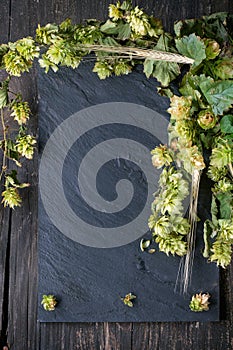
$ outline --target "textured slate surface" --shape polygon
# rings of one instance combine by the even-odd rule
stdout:
[[[138,237],[131,243],[115,248],[98,248],[86,246],[72,239],[72,234],[62,234],[49,217],[40,198],[39,203],[39,302],[42,295],[51,293],[57,296],[59,304],[55,312],[45,312],[39,304],[39,320],[45,322],[136,321],[210,321],[219,319],[219,300],[218,269],[212,264],[207,264],[200,254],[201,247],[200,238],[197,243],[197,255],[195,260],[192,283],[189,293],[186,298],[174,292],[175,283],[180,260],[162,253],[150,254],[142,253],[139,249],[140,237],[144,235],[150,237],[143,227],[136,228]],[[40,157],[43,153],[44,148],[50,136],[59,125],[77,112],[87,108],[105,103],[132,103],[147,107],[167,117],[168,101],[156,94],[156,83],[153,79],[149,81],[138,71],[126,77],[110,78],[101,82],[92,71],[89,63],[85,63],[77,70],[62,69],[57,73],[44,74],[39,71],[39,105]],[[111,202],[116,199],[116,184],[119,179],[128,179],[133,185],[133,198],[126,211],[109,215],[92,208],[82,200],[80,189],[77,183],[78,170],[83,156],[95,146],[107,139],[126,137],[125,133],[148,148],[148,153],[160,140],[147,131],[112,123],[87,132],[72,145],[65,159],[62,175],[62,183],[66,200],[73,214],[79,217],[90,226],[94,227],[97,233],[103,228],[108,229],[126,224],[143,209],[149,186],[147,180],[141,172],[139,165],[140,161],[130,148],[128,160],[119,157],[107,162],[97,173],[96,186],[99,193],[104,199]],[[207,290],[212,296],[210,312],[198,314],[190,312],[188,306],[191,294]],[[51,204],[61,210],[60,227],[66,218],[66,214],[56,196],[56,185],[52,184],[53,180],[48,178],[39,180],[49,181],[55,189]],[[137,295],[134,308],[125,307],[119,297],[131,292]],[[63,139],[61,134],[59,147],[62,151],[64,144],[69,144],[69,140]],[[201,212],[206,214],[208,210],[205,205],[206,201],[205,196],[202,200]],[[202,236],[201,223],[197,235]],[[147,195],[152,200],[153,191]],[[77,232],[84,229],[77,225]]]

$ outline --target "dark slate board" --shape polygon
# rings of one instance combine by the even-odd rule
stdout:
[[[39,68],[38,73],[39,105],[39,144],[40,166],[39,230],[39,321],[44,322],[95,322],[108,321],[112,322],[181,321],[217,321],[219,317],[219,274],[215,264],[209,264],[201,257],[202,243],[202,223],[198,225],[196,254],[194,265],[192,283],[186,297],[174,291],[180,258],[168,256],[158,251],[154,254],[142,253],[139,248],[140,239],[144,236],[151,238],[146,225],[153,193],[157,187],[158,174],[150,162],[150,150],[160,143],[166,142],[165,136],[168,117],[167,110],[169,103],[168,99],[160,97],[156,92],[156,83],[154,79],[147,80],[139,69],[128,76],[110,78],[102,81],[92,72],[90,63],[84,63],[76,70],[61,68],[56,74],[52,72],[46,75]],[[211,310],[203,313],[192,313],[188,307],[191,295],[200,291],[211,293]],[[54,312],[45,312],[40,304],[43,294],[55,294],[59,303]],[[119,298],[130,292],[136,294],[137,298],[133,308],[126,307]],[[205,194],[201,199],[201,212],[208,216],[207,200]],[[202,187],[203,191],[209,183],[204,183]]]

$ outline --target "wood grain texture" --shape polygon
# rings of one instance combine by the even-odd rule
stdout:
[[[112,323],[70,324],[37,324],[36,320],[37,298],[37,159],[29,163],[20,174],[22,179],[32,182],[32,186],[24,193],[24,204],[22,208],[14,211],[11,215],[9,210],[1,210],[0,217],[1,230],[0,238],[0,325],[4,334],[7,329],[10,348],[16,350],[78,350],[110,349],[135,350],[162,350],[177,349],[229,350],[233,349],[233,333],[232,329],[233,313],[233,265],[221,274],[222,317],[227,320],[216,323],[192,323],[116,324]],[[5,42],[19,38],[26,35],[33,35],[37,23],[59,22],[69,16],[76,22],[86,18],[105,18],[108,6],[112,1],[102,0],[98,1],[88,0],[13,0],[0,2],[0,42]],[[165,27],[171,30],[173,21],[183,18],[193,17],[207,14],[217,11],[228,11],[233,12],[232,0],[147,0],[134,2],[163,20]],[[34,112],[36,111],[36,74],[33,70],[30,75],[26,75],[22,84],[24,95],[29,99]],[[31,132],[36,134],[37,126],[36,113],[31,120]],[[6,268],[9,262],[9,274]],[[3,298],[5,302],[2,314]],[[5,281],[5,271],[8,277]]]

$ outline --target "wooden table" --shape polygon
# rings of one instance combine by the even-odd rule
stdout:
[[[0,321],[1,337],[0,350],[6,341],[12,350],[57,350],[64,349],[68,350],[81,349],[91,350],[96,349],[150,350],[189,349],[218,350],[233,349],[233,331],[232,327],[233,315],[232,298],[233,294],[233,265],[221,273],[220,283],[221,291],[221,317],[222,321],[213,323],[97,323],[77,324],[73,323],[59,324],[38,324],[37,319],[37,192],[38,174],[37,157],[33,161],[25,163],[23,170],[19,172],[21,179],[32,184],[28,190],[24,191],[23,206],[17,210],[1,209],[0,214],[1,229],[0,234]],[[0,6],[0,43],[13,41],[28,35],[34,35],[35,29],[38,23],[43,25],[49,22],[60,22],[69,16],[75,22],[79,22],[83,19],[90,18],[106,19],[108,4],[113,1],[107,0],[49,0],[2,0]],[[173,22],[177,19],[195,17],[221,11],[233,12],[232,0],[148,0],[143,2],[135,1],[148,12],[162,19],[166,29],[171,30]],[[37,102],[36,71],[34,70],[29,74],[24,75],[20,82],[14,83],[23,91],[24,97],[30,101],[33,114],[30,123],[31,132],[37,135]]]

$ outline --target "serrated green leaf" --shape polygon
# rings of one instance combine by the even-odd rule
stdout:
[[[232,214],[233,194],[231,192],[228,192],[224,193],[220,193],[216,196],[220,203],[220,219],[231,219],[232,215]]]
[[[171,45],[170,44],[170,43],[172,39],[172,37],[167,33],[162,33],[164,34],[160,35],[159,39],[155,47],[156,50],[165,51],[174,51],[174,48],[173,50],[169,50]]]
[[[218,60],[214,66],[213,69],[216,76],[222,80],[224,80],[233,79],[233,57],[225,57],[223,58]]]
[[[177,49],[179,52],[181,54],[188,57],[193,58],[195,62],[194,62],[193,66],[196,66],[200,64],[206,57],[205,48],[206,50],[205,44],[201,41],[202,40],[193,33],[188,36],[185,36],[180,39],[175,39]]]
[[[200,83],[200,88],[209,104],[210,104],[215,115],[222,115],[224,111],[226,111],[232,106],[233,102],[233,85],[232,81],[228,80],[224,81],[213,82],[209,81],[204,81]]]
[[[106,34],[116,34],[118,33],[117,24],[116,22],[112,22],[111,20],[107,20],[100,28],[101,32],[105,33]]]
[[[233,133],[233,115],[229,115],[231,114],[227,115],[223,116],[223,117],[220,122],[220,127],[222,132],[225,133],[229,134]]]
[[[146,59],[143,64],[143,71],[145,74],[148,79],[151,75],[152,75],[154,67],[154,65],[155,61],[150,59]]]
[[[129,23],[125,23],[121,22],[123,23],[119,24],[117,30],[118,28],[118,36],[117,38],[121,40],[125,40],[130,38],[131,30],[130,24]]]
[[[180,69],[178,64],[173,62],[160,61],[156,61],[154,64],[153,76],[165,87],[169,85],[169,83],[177,77],[180,73]]]
[[[119,46],[119,45],[115,39],[111,37],[108,37],[104,38],[102,41],[101,39],[101,44],[109,46]]]
[[[193,33],[195,33],[200,36],[204,35],[203,34],[203,30],[202,21],[198,19],[189,19],[187,20],[183,20],[179,21],[174,24],[174,30],[177,37],[181,37],[185,35],[189,35]]]

